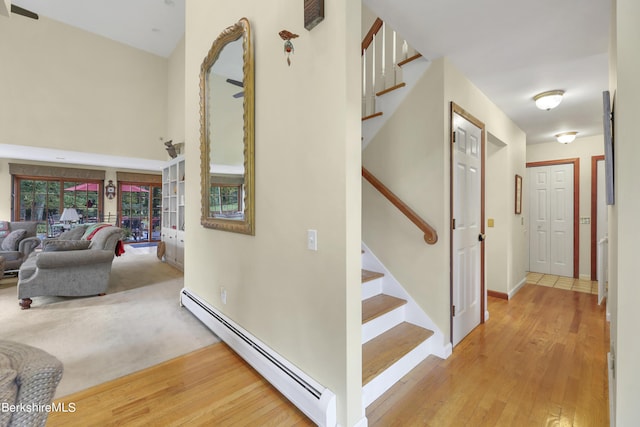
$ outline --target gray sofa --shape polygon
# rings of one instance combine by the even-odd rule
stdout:
[[[0,279],[5,272],[18,270],[22,264],[35,249],[42,243],[36,234],[37,226],[38,222],[8,222],[8,230],[6,230],[6,236],[0,236],[0,256],[4,258],[4,271],[0,271]],[[11,248],[7,248],[7,250],[3,250],[2,247],[8,235],[17,230],[25,230],[24,236],[17,241],[17,245],[11,244]]]
[[[43,350],[23,344],[8,341],[0,340],[0,403],[7,403],[9,411],[0,410],[0,426],[45,426],[48,414],[44,406],[51,404],[54,395],[63,373],[63,365],[58,359]]]
[[[32,302],[32,298],[38,296],[78,296],[103,295],[108,288],[111,269],[117,244],[122,239],[123,229],[113,226],[109,226],[100,229],[95,233],[89,243],[85,240],[68,240],[48,239],[43,242],[43,251],[33,254],[22,265],[19,272],[18,289],[18,296],[22,309],[29,309]]]

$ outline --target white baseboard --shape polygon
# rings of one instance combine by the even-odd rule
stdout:
[[[297,407],[319,426],[327,426],[334,427],[337,423],[337,404],[335,394],[318,383],[266,345],[209,304],[190,290],[183,288],[180,292],[180,303],[190,311],[239,355],[244,359]]]
[[[364,417],[358,421],[354,426],[355,427],[368,427],[368,421],[366,417]]]

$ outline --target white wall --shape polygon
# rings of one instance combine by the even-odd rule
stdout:
[[[187,181],[185,285],[337,395],[340,424],[351,427],[363,417],[361,394],[360,209],[360,63],[358,53],[360,42],[360,3],[326,0],[326,18],[310,32],[303,28],[302,4],[284,0],[261,2],[242,0],[232,2],[193,0],[186,4],[185,132],[187,169],[194,171],[200,169],[199,134],[199,71],[201,63],[219,33],[245,16],[251,22],[255,49],[255,156],[256,182],[255,237],[200,227],[200,182],[195,173]],[[284,28],[301,36],[294,40],[295,52],[288,67],[283,51],[283,41],[277,34]],[[318,252],[306,250],[307,229],[316,229],[318,233]],[[222,304],[219,296],[221,286],[227,290],[227,304]]]
[[[638,340],[637,326],[640,322],[640,312],[637,305],[640,300],[640,288],[638,284],[638,243],[640,236],[638,221],[640,214],[640,199],[638,195],[640,147],[637,135],[637,124],[640,113],[640,82],[637,77],[640,73],[640,52],[637,47],[640,36],[640,27],[637,23],[637,19],[640,14],[640,3],[635,0],[617,0],[616,11],[616,51],[617,89],[615,93],[615,179],[616,206],[610,212],[615,250],[613,266],[618,269],[610,279],[610,284],[614,289],[616,312],[612,312],[612,335],[617,336],[617,342],[613,342],[617,359],[616,368],[616,421],[618,426],[629,426],[640,425],[640,410],[637,403],[640,392],[640,369],[638,365],[640,358],[640,340]]]
[[[527,162],[538,162],[552,160],[579,158],[580,176],[579,184],[580,190],[579,217],[591,218],[591,168],[592,156],[604,155],[603,135],[589,137],[577,138],[572,144],[561,144],[557,142],[552,142],[537,144],[531,144],[527,146]],[[591,280],[591,224],[579,224],[579,275],[581,279]],[[525,186],[529,185],[528,181]]]

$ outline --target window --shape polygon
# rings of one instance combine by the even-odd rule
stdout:
[[[102,221],[101,199],[102,189],[102,182],[78,181],[59,178],[33,178],[14,176],[14,183],[15,187],[14,221],[39,221],[38,234],[42,236],[52,236],[58,233],[62,228],[59,219],[64,208],[72,207],[76,209],[80,218],[79,223],[90,223]]]
[[[242,204],[243,198],[242,185],[234,185],[212,184],[210,192],[210,198],[211,204],[209,209],[210,211],[209,215],[212,216],[228,215],[232,216],[243,211]]]

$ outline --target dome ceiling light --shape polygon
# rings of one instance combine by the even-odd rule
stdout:
[[[578,132],[573,131],[571,132],[565,132],[554,135],[559,143],[566,144],[570,143],[574,141]]]
[[[564,94],[564,90],[553,90],[538,94],[533,97],[537,107],[542,110],[550,110],[558,106],[561,102]]]

